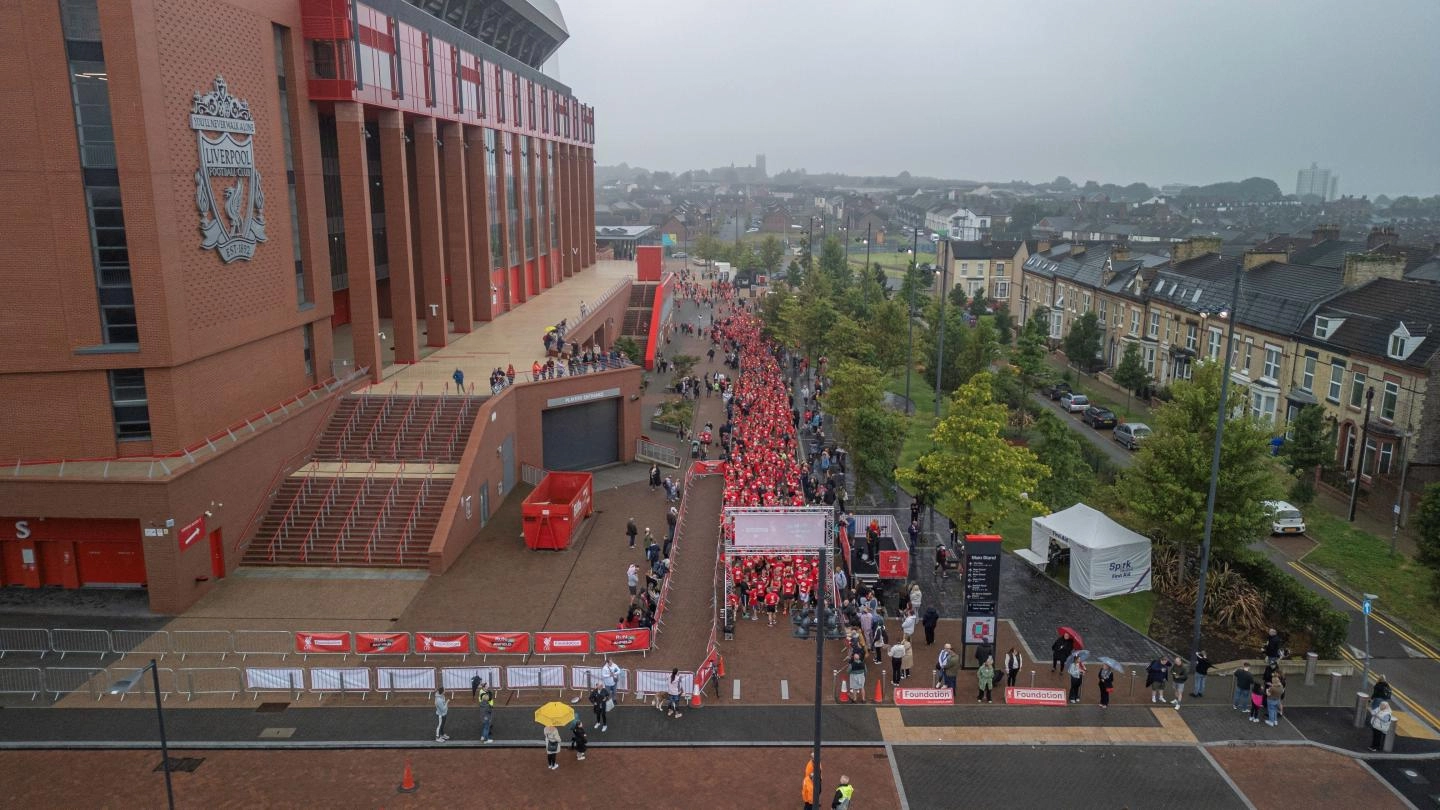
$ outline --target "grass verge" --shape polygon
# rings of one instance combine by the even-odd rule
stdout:
[[[1370,592],[1380,596],[1379,606],[1384,612],[1401,620],[1427,640],[1440,639],[1440,612],[1436,612],[1431,591],[1432,574],[1428,569],[1402,554],[1390,556],[1388,540],[1360,530],[1339,518],[1314,509],[1307,512],[1307,535],[1320,544],[1304,558],[1306,563],[1326,570],[1340,583],[1353,592]]]
[[[1094,605],[1138,631],[1148,635],[1156,601],[1156,595],[1152,590],[1131,594],[1127,594],[1094,601]]]

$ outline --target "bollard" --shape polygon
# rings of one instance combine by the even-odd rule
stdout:
[[[1340,697],[1342,681],[1342,674],[1337,671],[1332,671],[1330,686],[1327,699],[1327,706],[1336,706],[1340,705]]]
[[[1385,734],[1382,746],[1382,751],[1386,753],[1392,753],[1397,733],[1398,722],[1392,721],[1389,729]]]
[[[1355,693],[1355,711],[1353,724],[1355,728],[1364,728],[1368,725],[1369,713],[1369,695],[1362,691]]]
[[[1314,652],[1307,652],[1305,659],[1304,684],[1308,686],[1314,685],[1318,661],[1318,654]]]
[[[1133,691],[1135,680],[1136,672],[1132,670],[1129,672],[1130,676],[1129,695],[1133,697]]]
[[[1031,673],[1030,684],[1031,688],[1034,688],[1035,682],[1036,671],[1032,669]]]

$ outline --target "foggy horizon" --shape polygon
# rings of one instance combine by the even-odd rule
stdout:
[[[732,0],[723,4],[628,0],[621,4],[568,3],[563,8],[571,36],[547,70],[596,108],[596,162],[675,172],[751,164],[756,153],[765,154],[770,175],[791,169],[862,176],[914,175],[959,180],[1045,183],[1060,175],[1082,183],[1204,184],[1263,176],[1292,194],[1297,172],[1313,162],[1338,174],[1340,195],[1429,196],[1440,192],[1440,53],[1426,37],[1440,27],[1440,2],[1389,0],[1360,6],[1332,1],[1275,0],[1261,5],[1225,0],[1202,7],[1164,6],[1124,0],[1088,7],[1048,3],[1041,9],[908,0],[877,7],[847,2]]]

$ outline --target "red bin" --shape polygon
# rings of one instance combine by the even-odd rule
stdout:
[[[528,548],[558,550],[567,548],[574,532],[586,518],[593,513],[593,477],[590,473],[550,472],[521,504],[525,540]]]

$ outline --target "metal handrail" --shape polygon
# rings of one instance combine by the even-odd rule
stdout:
[[[389,449],[389,458],[398,458],[398,449],[404,437],[406,432],[413,423],[415,416],[415,410],[420,400],[420,394],[422,383],[411,398],[399,421],[399,426]]]
[[[453,459],[457,440],[461,429],[471,417],[475,406],[475,399],[467,398],[457,419],[446,440],[446,457]]]
[[[379,533],[383,528],[397,497],[400,485],[404,479],[404,469],[405,465],[402,461],[401,466],[383,500],[376,516],[376,521],[367,539],[365,550],[365,558],[367,563],[372,562],[373,549]]]
[[[435,407],[421,432],[419,441],[418,458],[424,458],[426,454],[426,450],[433,430],[438,418],[444,409],[446,402],[446,397],[442,395],[440,400]]]
[[[246,522],[243,531],[238,535],[232,550],[239,550],[244,546],[264,513],[272,505],[271,500],[278,491],[282,479],[295,469],[302,465],[298,463],[304,459],[311,453],[317,439],[325,426],[325,421],[320,421],[304,445],[303,449],[285,460],[279,467],[264,491],[267,495],[259,501]]]
[[[340,551],[344,549],[344,543],[353,527],[358,507],[362,505],[371,488],[377,468],[378,462],[372,460],[366,472],[364,481],[357,490],[356,495],[339,528],[335,542],[332,546],[332,560],[338,563]]]
[[[337,454],[342,456],[354,431],[359,422],[359,418],[364,409],[364,399],[357,399],[355,407],[342,429],[338,438],[337,447]]]
[[[428,494],[432,478],[434,474],[436,465],[432,459],[429,464],[429,468],[413,503],[401,533],[401,540],[397,549],[397,563],[404,563],[404,555],[414,531],[414,527],[420,507],[424,505],[425,499]]]
[[[398,381],[392,384],[390,391],[386,394],[379,395],[382,399],[381,405],[377,410],[375,419],[370,425],[363,443],[363,450],[367,455],[370,451],[377,431],[385,422],[398,395]],[[364,395],[368,398],[375,395],[368,392]]]
[[[290,526],[294,523],[295,510],[306,502],[313,485],[313,477],[305,476],[300,488],[282,517],[267,548],[268,553],[267,559],[273,563],[277,549],[277,544],[281,544],[282,538],[287,539]]]
[[[301,542],[301,562],[308,561],[308,553],[312,546],[316,530],[324,526],[324,519],[330,507],[336,499],[339,485],[344,478],[348,463],[342,460],[338,473],[332,480],[321,500],[320,505],[305,536]]]

